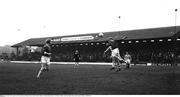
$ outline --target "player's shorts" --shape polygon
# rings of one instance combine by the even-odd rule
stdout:
[[[50,65],[50,57],[44,56],[42,56],[41,59],[41,63],[46,63],[44,64]]]
[[[117,48],[113,49],[111,53],[111,57],[114,57],[119,56],[119,50],[120,49]]]
[[[74,58],[76,59],[73,61],[78,62],[80,61],[79,58]]]
[[[130,64],[131,60],[130,59],[126,59],[125,62],[129,64]]]

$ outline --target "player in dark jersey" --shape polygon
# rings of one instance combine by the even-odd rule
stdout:
[[[108,43],[108,47],[104,52],[105,55],[109,50],[111,52],[112,64],[112,68],[109,70],[115,69],[116,67],[116,71],[120,71],[122,69],[120,67],[122,62],[124,61],[121,57],[120,55],[118,46],[116,42],[113,38],[110,37]]]
[[[43,47],[41,53],[42,51],[41,63],[41,67],[38,73],[37,78],[40,78],[40,74],[41,75],[43,71],[49,71],[50,66],[50,62],[51,50],[51,45],[50,47],[51,43],[51,40],[47,39],[46,42],[46,43]]]
[[[79,50],[76,50],[73,56],[73,59],[75,63],[74,67],[75,69],[78,65],[79,67],[80,55],[78,51]]]

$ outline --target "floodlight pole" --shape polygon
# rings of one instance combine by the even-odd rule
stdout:
[[[119,22],[119,28],[120,26],[120,22],[121,16],[118,16]]]
[[[178,9],[175,9],[175,26],[176,28],[177,17],[177,13]],[[175,30],[176,30],[176,29],[175,28]]]
[[[178,34],[176,34],[176,27],[177,17],[177,13],[178,9],[175,9],[175,22],[174,31],[175,35],[173,39],[174,39],[174,47],[173,45],[174,49],[173,47],[174,51],[174,57],[173,55],[174,59],[173,57],[174,61],[174,62],[173,66],[177,66],[177,56],[178,46],[177,42],[178,36]]]

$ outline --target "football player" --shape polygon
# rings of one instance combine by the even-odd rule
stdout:
[[[43,71],[49,71],[50,66],[50,62],[51,50],[51,45],[50,47],[51,43],[51,41],[52,40],[48,39],[44,42],[46,42],[44,46],[43,47],[41,53],[42,51],[41,62],[41,67],[38,73],[37,78],[40,78],[40,74],[41,75]]]
[[[130,64],[132,59],[130,54],[127,52],[126,53],[124,56],[124,59],[126,64],[126,68],[130,68]]]
[[[119,49],[115,40],[111,37],[110,36],[108,43],[108,47],[104,52],[105,55],[109,50],[111,52],[112,66],[112,68],[110,70],[116,69],[116,72],[121,70],[121,66],[120,68],[122,62],[124,61],[121,57],[119,51]]]
[[[80,55],[78,51],[79,50],[76,50],[73,56],[73,59],[75,63],[74,67],[75,69],[78,65],[79,67]]]

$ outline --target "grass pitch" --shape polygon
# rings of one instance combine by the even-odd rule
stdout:
[[[56,65],[52,64],[49,72],[44,72],[40,79],[37,79],[36,76],[41,65],[37,64],[8,63],[2,62],[0,65],[0,95],[14,95],[18,94],[23,95],[62,95],[66,94],[79,95],[114,95],[129,94],[127,95],[136,94],[180,94],[180,67],[160,66],[135,66],[130,69],[125,69],[118,72],[108,70],[111,66],[88,65],[84,64],[79,66],[79,68],[73,68],[73,65]]]

